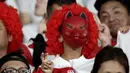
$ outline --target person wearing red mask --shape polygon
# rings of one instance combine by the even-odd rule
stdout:
[[[46,50],[47,55],[42,58],[42,64],[38,69],[38,70],[33,73],[90,73],[93,65],[94,59],[94,58],[99,51],[102,50],[98,47],[98,43],[99,33],[98,27],[95,21],[92,13],[87,10],[87,9],[75,4],[70,5],[72,6],[63,6],[61,10],[57,10],[56,13],[55,11],[49,21],[47,23],[47,28],[46,37],[48,38]],[[49,55],[55,55],[55,59],[54,57],[51,61],[49,60],[48,60]]]

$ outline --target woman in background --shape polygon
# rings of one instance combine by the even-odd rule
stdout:
[[[92,73],[129,73],[129,66],[128,59],[126,55],[122,50],[123,49],[115,47],[109,46],[107,46],[103,48],[97,55],[95,59],[95,61],[92,71]]]

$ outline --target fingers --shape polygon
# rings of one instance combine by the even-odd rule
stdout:
[[[99,32],[105,33],[106,32],[109,30],[107,26],[106,25],[102,23],[103,24],[100,24],[98,28]]]
[[[49,69],[51,68],[47,65],[45,63],[42,67],[41,65],[42,69]]]
[[[43,72],[48,73],[52,73],[53,69],[53,62],[46,59],[42,60],[42,63],[41,68]]]
[[[48,67],[50,67],[48,66],[53,64],[53,62],[47,59],[48,53],[44,53],[46,54],[42,54],[41,58],[42,60],[42,65],[44,65]]]
[[[44,33],[48,30],[45,29],[47,29],[46,24],[46,20],[44,18],[40,23],[38,29],[39,27],[38,32],[40,33]]]
[[[109,29],[106,24],[102,23],[101,22],[97,15],[98,14],[94,14],[93,12],[93,16],[95,20],[98,25],[98,30],[102,32],[106,29],[109,30]]]
[[[100,21],[97,15],[95,14],[93,14],[95,20],[98,25],[99,34],[99,38],[102,42],[102,46],[107,46],[105,45],[111,44],[111,38],[112,38],[110,34],[110,31],[106,24],[100,22]]]
[[[105,27],[101,25],[100,24],[98,28],[99,32],[104,32],[104,29]]]
[[[46,54],[42,53],[41,58],[42,62],[46,60],[47,60],[48,53],[44,53]]]
[[[103,46],[105,44],[110,44],[110,40],[112,39],[112,36],[111,36],[109,28],[108,29],[107,25],[103,24],[100,24],[99,27],[99,39],[103,42]]]
[[[122,33],[126,33],[130,30],[130,26],[124,26],[120,28],[119,27],[119,31]]]
[[[100,32],[104,32],[106,30],[104,29],[108,29],[107,26],[103,23],[101,23],[101,22],[97,15],[95,14],[93,14],[93,16],[95,20],[98,25],[98,29]]]
[[[99,39],[102,38],[103,35],[100,31],[99,34]]]
[[[44,60],[42,64],[44,64],[41,66],[45,69],[51,69],[53,64],[53,62],[45,60]]]
[[[102,23],[103,24],[100,24],[98,28],[99,30],[99,32],[110,34],[110,30],[106,24]]]

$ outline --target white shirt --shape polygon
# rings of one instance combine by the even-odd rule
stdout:
[[[117,40],[117,44],[116,47],[118,47],[122,48],[122,49],[126,54],[128,58],[129,62],[129,67],[130,65],[130,29],[128,32],[124,34],[119,31],[118,34]]]
[[[96,14],[97,14],[97,10],[95,9],[94,5],[96,1],[97,0],[76,0],[77,3],[84,7],[89,8],[87,9]]]
[[[25,12],[29,13],[32,19],[32,22],[40,22],[42,18],[42,16],[40,17],[35,15],[35,8],[36,0],[16,0],[17,3],[19,8],[20,12]]]
[[[40,17],[41,16],[36,16],[35,13],[35,8],[36,0],[17,0],[17,2],[20,12],[28,12],[26,13],[30,14],[32,22],[33,23],[23,25],[23,26],[22,30],[24,35],[24,40],[23,38],[24,43],[27,43],[30,39],[31,38],[35,38],[38,33],[38,27],[40,23],[41,19],[42,21],[42,16]]]
[[[38,33],[38,23],[32,23],[30,24],[24,25],[22,29],[24,36],[24,40],[23,38],[24,43],[27,43],[30,39],[31,38],[35,38]]]
[[[77,59],[73,59],[69,61],[67,61],[58,55],[57,55],[55,59],[53,60],[52,60],[54,64],[54,68],[59,68],[72,67],[76,72],[77,73],[91,73],[92,68],[94,63],[94,59],[96,58],[88,59],[87,59],[83,56],[81,56],[81,57]]]
[[[6,0],[6,3],[9,5],[13,6],[14,8],[18,9],[17,5],[16,0]]]

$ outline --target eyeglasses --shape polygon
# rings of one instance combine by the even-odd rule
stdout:
[[[7,68],[2,71],[1,73],[31,73],[30,68],[29,70],[26,68],[19,68],[18,70],[14,68],[10,67],[12,68]]]

